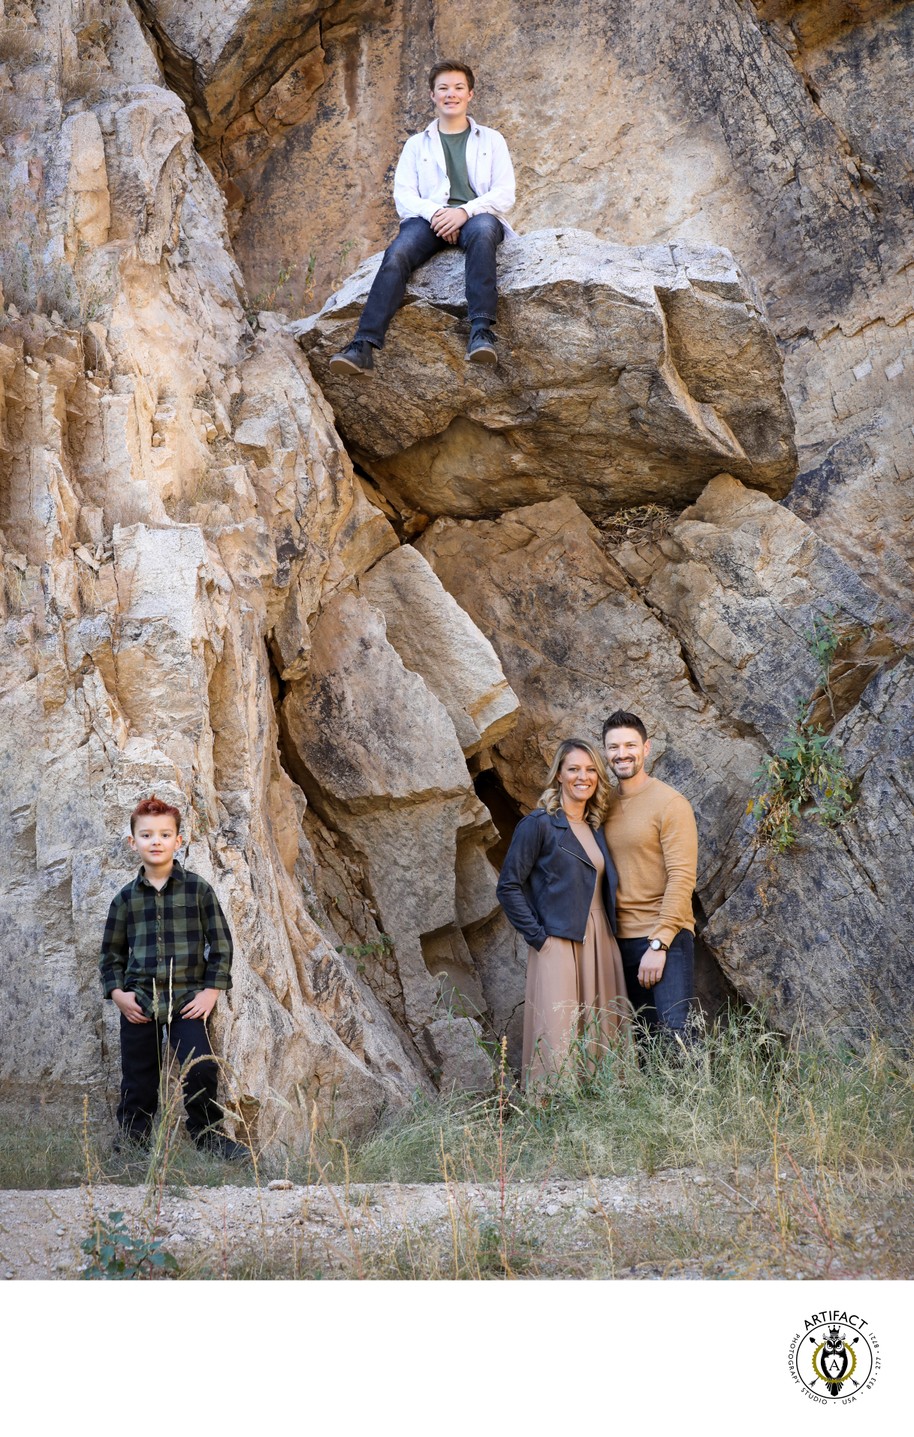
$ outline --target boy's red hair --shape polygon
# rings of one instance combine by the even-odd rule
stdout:
[[[174,819],[176,827],[176,833],[180,833],[181,823],[181,814],[178,808],[158,798],[154,794],[140,802],[132,813],[130,822],[131,834],[135,832],[136,821],[143,817],[170,815]]]

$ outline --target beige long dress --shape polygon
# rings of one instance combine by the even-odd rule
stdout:
[[[605,861],[589,823],[569,819],[571,830],[597,871],[597,881],[582,943],[550,936],[540,951],[528,947],[522,1070],[524,1087],[555,1080],[573,1067],[568,1056],[573,1044],[589,1066],[598,1064],[628,1019],[630,1013],[620,951],[608,921],[601,896]]]

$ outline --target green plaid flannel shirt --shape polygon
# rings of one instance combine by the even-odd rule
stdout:
[[[98,964],[106,999],[116,989],[134,992],[145,1015],[166,1022],[203,988],[228,990],[231,986],[232,937],[213,888],[200,876],[175,862],[170,876],[160,891],[146,879],[142,865],[137,876],[118,892],[110,905]]]

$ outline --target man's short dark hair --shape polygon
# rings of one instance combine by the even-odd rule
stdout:
[[[468,87],[471,91],[475,89],[475,78],[472,70],[466,63],[450,60],[444,60],[436,63],[430,70],[428,82],[430,91],[434,90],[436,80],[441,73],[452,72],[461,72],[466,78]]]
[[[605,742],[606,734],[611,730],[617,728],[629,728],[638,732],[643,742],[647,741],[648,736],[646,728],[640,717],[630,712],[618,710],[608,716],[604,722],[602,729],[601,740]]]

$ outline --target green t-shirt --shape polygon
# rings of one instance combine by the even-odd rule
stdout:
[[[443,148],[450,187],[449,206],[455,207],[464,205],[477,195],[469,182],[466,157],[466,149],[470,126],[455,135],[438,132]]]

